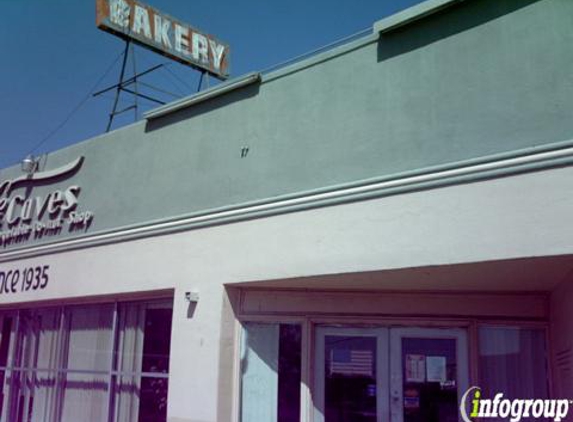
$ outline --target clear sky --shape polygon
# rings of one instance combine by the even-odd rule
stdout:
[[[112,94],[94,98],[89,95],[97,84],[98,89],[117,83],[120,67],[119,57],[124,47],[123,41],[95,27],[95,0],[0,0],[2,19],[0,26],[0,50],[1,54],[0,79],[0,169],[19,162],[30,152],[38,155],[104,133],[113,99]],[[423,0],[233,0],[147,0],[146,3],[229,44],[231,49],[231,77],[264,69],[368,28],[378,20]],[[173,63],[145,77],[142,81],[179,96],[188,95],[197,90],[198,73],[187,67]],[[135,51],[135,68],[140,71],[169,60],[136,46]],[[114,128],[134,122],[134,112],[128,112],[115,122]],[[177,99],[167,94],[139,88],[162,99]],[[154,107],[150,102],[140,100],[139,117],[143,111]],[[132,101],[126,96],[121,104],[128,107]],[[129,62],[129,71],[133,72],[133,62]]]

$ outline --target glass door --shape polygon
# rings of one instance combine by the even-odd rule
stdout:
[[[348,328],[320,327],[317,331],[315,378],[316,376],[315,422],[382,422],[388,420],[388,328]]]
[[[467,333],[462,329],[406,328],[357,328],[319,327],[316,332],[314,398],[314,422],[460,422],[458,408],[458,398],[468,387]]]
[[[458,409],[459,398],[468,387],[467,335],[465,330],[461,329],[395,328],[390,332],[390,395],[392,422],[461,422]]]

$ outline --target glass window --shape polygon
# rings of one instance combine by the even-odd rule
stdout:
[[[3,386],[0,390],[0,415],[2,415],[2,411],[8,392],[7,388],[4,388],[6,379],[8,360],[13,330],[14,317],[11,315],[6,315],[2,316],[0,315],[0,366],[0,386]]]
[[[78,420],[109,422],[166,422],[166,408],[172,309],[171,303],[157,302],[141,302],[125,304],[109,304],[19,311],[18,313],[0,315],[0,381],[3,387],[0,402],[1,419],[16,422],[74,422]]]
[[[61,420],[92,420],[99,421],[104,419],[107,415],[107,405],[109,393],[109,373],[113,344],[113,305],[100,305],[69,308],[65,310],[63,336],[68,338],[63,339],[67,346],[67,353],[64,354],[60,367],[68,370],[60,374],[60,380],[62,388]]]
[[[57,416],[57,412],[60,399],[57,394],[57,390],[59,378],[57,370],[61,367],[63,356],[60,333],[61,313],[54,309],[47,309],[30,312],[22,312],[18,322],[17,336],[10,390],[10,407],[8,420],[18,422],[48,420],[54,420]]]
[[[244,323],[241,363],[241,422],[298,422],[300,418],[301,349],[301,327],[297,324],[276,324]]]
[[[548,398],[545,330],[534,328],[500,327],[480,327],[479,332],[479,359],[480,385],[485,396],[492,396],[498,393],[502,393],[509,398]]]
[[[325,376],[324,387],[325,421],[340,421],[377,422],[376,373],[377,340],[375,336],[360,336],[326,335],[324,346],[324,372]]]
[[[119,342],[116,356],[119,373],[115,386],[116,394],[115,420],[119,422],[159,422],[166,421],[167,410],[168,374],[169,366],[170,336],[164,336],[171,331],[172,309],[164,304],[147,304],[131,303],[120,306],[119,319]]]

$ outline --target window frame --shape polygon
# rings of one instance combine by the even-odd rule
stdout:
[[[134,378],[140,381],[145,378],[166,379],[169,389],[169,367],[163,372],[135,371],[119,370],[118,365],[118,357],[121,352],[118,348],[118,342],[120,335],[120,314],[124,308],[126,313],[130,304],[136,304],[148,309],[168,308],[174,310],[173,296],[169,297],[145,298],[138,300],[112,301],[91,303],[84,305],[72,303],[34,308],[33,307],[0,311],[0,321],[9,316],[13,318],[10,335],[6,365],[0,365],[0,371],[4,371],[4,381],[0,388],[6,393],[0,409],[0,415],[11,417],[18,412],[18,399],[21,393],[20,388],[16,384],[24,378],[33,380],[39,374],[53,376],[55,380],[55,389],[54,396],[49,398],[50,404],[59,408],[64,399],[65,391],[60,380],[69,374],[90,375],[105,379],[107,392],[106,403],[107,409],[103,411],[104,416],[102,422],[115,422],[116,410],[117,392],[121,378]],[[34,336],[21,330],[21,326],[23,318],[31,318],[45,311],[55,312],[57,323],[57,332],[55,341],[60,345],[65,345],[67,353],[70,346],[67,337],[71,331],[69,318],[73,314],[73,310],[84,306],[111,306],[112,313],[110,334],[109,365],[108,369],[72,369],[65,367],[68,363],[59,358],[54,368],[37,366],[22,363],[24,349],[23,344]],[[173,327],[173,313],[170,322],[169,343],[171,344]],[[141,352],[143,360],[143,347]],[[21,363],[15,366],[15,362]]]

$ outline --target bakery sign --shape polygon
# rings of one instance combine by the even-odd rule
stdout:
[[[133,41],[155,52],[187,65],[208,73],[220,79],[226,79],[228,75],[229,46],[210,35],[176,19],[154,8],[134,0],[96,0],[96,24],[98,28],[127,40]]]
[[[57,236],[65,232],[86,231],[91,226],[94,216],[91,211],[78,211],[80,199],[81,187],[72,183],[62,188],[50,190],[40,195],[34,195],[35,187],[44,186],[63,181],[72,176],[81,168],[85,157],[79,157],[74,161],[56,169],[23,175],[17,178],[0,182],[0,246],[5,247],[43,238]]]

